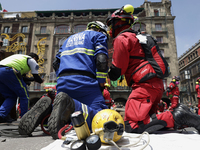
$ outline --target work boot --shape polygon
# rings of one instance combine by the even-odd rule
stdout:
[[[31,135],[31,134],[35,129],[42,121],[47,115],[51,113],[52,107],[52,101],[49,97],[45,96],[37,101],[35,105],[25,114],[22,117],[19,124],[18,128],[19,134],[24,135],[32,136]]]
[[[0,117],[0,123],[11,123],[15,120],[11,118],[9,114],[8,116],[7,116],[4,118]]]
[[[65,93],[63,92],[61,92],[57,94],[54,100],[52,113],[51,114],[48,120],[48,128],[49,132],[51,135],[53,139],[58,139],[58,134],[59,130],[67,124],[70,123],[70,118],[71,114],[75,111],[75,105],[74,100]]]
[[[174,121],[174,128],[177,129],[182,129],[186,127],[194,127],[200,134],[200,116],[199,116],[196,114],[190,111],[188,107],[183,104],[180,103],[172,112],[175,123]]]

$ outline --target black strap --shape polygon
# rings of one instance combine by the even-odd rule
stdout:
[[[96,79],[96,76],[95,75],[91,73],[86,71],[74,70],[73,71],[65,72],[60,74],[59,77],[65,76],[76,75],[81,75],[90,77],[94,79]]]
[[[134,56],[130,56],[131,59],[145,59],[145,57]]]

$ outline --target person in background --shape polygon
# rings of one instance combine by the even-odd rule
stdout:
[[[166,90],[167,90],[167,94],[165,95],[169,96],[169,98],[171,102],[171,107],[170,105],[169,110],[171,110],[177,107],[177,106],[179,102],[179,97],[180,93],[178,85],[180,80],[180,77],[178,76],[173,76],[172,80],[168,86]]]
[[[28,110],[28,108],[29,94],[27,90],[27,86],[23,79],[23,75],[27,73],[31,70],[31,72],[33,76],[35,81],[39,83],[42,83],[43,81],[38,74],[38,71],[39,67],[37,63],[38,57],[38,55],[34,53],[30,53],[29,55],[17,54],[12,55],[0,61],[0,92],[5,99],[3,103],[0,108],[0,122],[7,122],[7,116],[10,111],[16,103],[18,97],[20,98],[21,116],[23,116]]]
[[[159,104],[158,102],[158,106],[157,111],[159,113],[166,111],[168,108],[167,103],[162,100],[161,99]]]
[[[198,102],[197,108],[198,108],[197,114],[200,115],[200,77],[198,77],[196,83],[195,90],[196,88]]]
[[[150,63],[145,59],[145,54],[141,43],[145,43],[148,37],[144,35],[137,32],[132,31],[132,26],[135,22],[133,14],[134,9],[132,5],[126,5],[117,10],[108,17],[106,21],[107,25],[110,28],[109,35],[114,38],[112,43],[114,51],[112,58],[112,65],[109,70],[108,74],[110,79],[114,81],[124,74],[126,78],[127,84],[133,88],[126,103],[125,108],[125,114],[124,118],[125,124],[125,131],[129,133],[142,133],[145,131],[149,133],[165,128],[172,128],[176,129],[180,128],[184,128],[184,126],[193,127],[200,133],[200,116],[196,115],[192,113],[188,109],[186,105],[180,104],[172,111],[167,111],[157,114],[157,106],[161,99],[163,94],[163,82],[162,78],[155,77],[155,71],[152,67]],[[153,47],[155,51],[159,50],[157,46]],[[151,44],[153,43],[151,40]]]
[[[110,98],[110,94],[109,90],[110,84],[106,83],[105,82],[104,87],[105,87],[103,91],[103,96],[105,100],[105,102],[108,107],[108,108],[112,108],[110,107],[114,104],[114,100],[112,100],[111,96]]]

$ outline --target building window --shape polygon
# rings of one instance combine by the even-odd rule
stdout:
[[[162,24],[158,23],[160,24],[155,24],[155,30],[158,31],[162,31]]]
[[[88,26],[84,25],[77,25],[74,27],[74,31],[72,32],[76,33],[86,30],[86,27]]]
[[[164,49],[160,49],[161,53],[161,54],[164,58]]]
[[[164,90],[166,90],[167,86],[167,79],[163,79]]]
[[[9,44],[9,43],[8,39],[3,38],[2,41],[3,39],[3,46],[8,46]]]
[[[159,16],[159,9],[154,9],[154,16]]]
[[[28,27],[27,26],[23,26],[21,32],[23,33],[27,33],[28,31]]]
[[[158,43],[163,43],[163,37],[159,36],[157,38],[156,36],[157,42]]]
[[[40,32],[42,33],[40,34],[46,34],[46,26],[41,26]]]
[[[34,85],[34,90],[40,90],[41,89],[41,85],[39,83],[35,82]]]
[[[65,34],[70,33],[70,29],[69,26],[61,25],[63,26],[57,26],[55,29],[55,34]]]
[[[140,29],[140,31],[146,31],[146,26],[143,24],[142,23],[140,28],[140,24],[141,23],[137,23],[131,28],[135,31],[138,31]]]
[[[4,29],[3,33],[10,33],[10,27],[4,27]]]

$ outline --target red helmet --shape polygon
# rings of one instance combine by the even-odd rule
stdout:
[[[199,78],[198,76],[197,81],[200,82],[200,77]]]
[[[113,37],[115,37],[114,33],[115,29],[116,29],[124,25],[129,25],[133,24],[134,20],[134,16],[132,15],[134,11],[134,9],[132,5],[126,4],[128,5],[123,6],[122,8],[115,11],[112,15],[107,18],[106,22],[107,26],[112,28],[112,30],[113,34],[112,32]],[[126,23],[127,24],[119,25],[115,26],[115,24],[119,21],[125,21]]]

